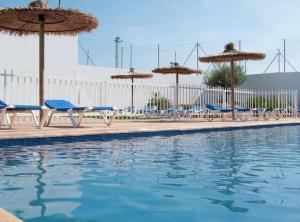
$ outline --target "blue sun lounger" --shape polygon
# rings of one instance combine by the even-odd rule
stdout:
[[[158,114],[158,110],[157,106],[145,106],[143,112],[145,116],[146,114],[146,117],[153,116],[157,115]]]
[[[12,128],[16,121],[17,115],[20,114],[28,113],[32,114],[33,119],[35,124],[38,128],[42,128],[44,125],[47,119],[49,111],[45,106],[31,105],[8,105],[4,102],[0,100],[0,113],[1,111],[0,118],[0,127],[3,127],[5,118],[10,129],[11,128]],[[42,111],[43,116],[39,123],[35,111]],[[10,119],[9,114],[13,114],[11,118]]]
[[[249,112],[250,110],[250,109],[240,105],[235,105],[234,108],[236,110],[239,112]]]
[[[172,106],[168,108],[167,109],[162,111],[161,115],[166,117],[171,118],[174,120],[175,120],[183,116],[184,116],[184,110],[182,106],[178,105],[179,106]]]
[[[204,112],[206,107],[198,105],[192,105],[190,108],[185,111],[185,115],[188,117],[198,116],[202,116]]]
[[[108,107],[92,107],[76,106],[69,102],[70,101],[62,100],[47,100],[46,99],[45,104],[51,111],[51,113],[48,121],[46,125],[49,126],[54,114],[59,113],[67,113],[69,117],[74,128],[75,128],[79,127],[81,123],[85,113],[90,112],[99,112],[103,119],[105,124],[108,126],[110,126],[112,122],[115,118],[118,112],[118,108]],[[105,111],[109,111],[113,112],[113,113],[110,119],[108,117]],[[78,119],[75,118],[74,114],[78,114]]]
[[[224,114],[227,114],[232,112],[232,109],[227,109],[223,108],[220,106],[208,104],[207,106],[206,104],[206,113],[205,115],[208,121],[212,121],[215,117],[219,115],[222,119],[224,118]]]

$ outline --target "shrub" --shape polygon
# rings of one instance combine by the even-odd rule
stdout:
[[[153,91],[152,96],[149,100],[147,104],[148,107],[156,106],[159,109],[157,110],[162,110],[167,109],[171,107],[171,103],[169,99],[165,97],[161,97],[159,92],[154,92]]]
[[[229,65],[225,64],[218,64],[214,66],[214,67],[204,78],[204,83],[209,86],[220,87],[226,87],[226,88],[231,86],[231,76],[230,78],[231,72],[231,68]],[[235,86],[239,86],[244,83],[244,82],[246,78],[244,70],[242,66],[234,65],[234,80]]]

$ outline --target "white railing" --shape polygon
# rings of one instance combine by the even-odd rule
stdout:
[[[172,85],[134,84],[124,81],[111,81],[89,80],[61,77],[47,77],[45,84],[45,92],[46,98],[53,99],[65,99],[77,104],[83,105],[104,106],[114,106],[123,110],[123,114],[131,114],[131,109],[124,109],[131,106],[131,87],[133,87],[134,94],[133,98],[134,110],[133,114],[143,114],[148,113],[154,107],[156,108],[150,112],[159,114],[163,110],[169,109],[175,106],[177,101],[176,86]],[[246,108],[262,108],[275,109],[273,108],[296,110],[298,109],[298,101],[297,90],[265,90],[235,89],[236,104],[240,105]],[[16,74],[10,71],[5,70],[1,75],[0,80],[0,98],[10,104],[38,104],[38,78],[35,76]],[[182,109],[187,110],[193,107],[203,107],[207,104],[219,105],[225,108],[230,106],[230,90],[217,87],[208,87],[204,85],[190,85],[182,84],[178,86],[178,104]]]

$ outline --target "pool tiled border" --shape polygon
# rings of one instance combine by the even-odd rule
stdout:
[[[133,138],[141,137],[158,136],[164,136],[168,137],[172,136],[197,133],[214,132],[231,131],[236,130],[249,129],[272,128],[276,127],[291,126],[295,126],[300,125],[300,121],[295,123],[280,123],[274,124],[252,125],[233,126],[217,127],[206,128],[192,129],[164,129],[139,131],[125,132],[115,132],[95,134],[91,134],[68,136],[56,136],[44,137],[22,138],[4,139],[0,139],[0,148],[15,146],[30,146],[49,145],[53,145],[61,143],[69,143],[82,142],[97,141],[104,142],[114,140],[125,140]]]

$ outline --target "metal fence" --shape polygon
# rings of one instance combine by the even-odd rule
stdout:
[[[172,85],[134,84],[128,82],[114,81],[104,81],[75,79],[63,77],[48,77],[45,83],[46,98],[53,99],[65,99],[70,101],[75,104],[94,106],[112,106],[120,108],[120,115],[140,114],[140,115],[152,113],[161,114],[166,110],[173,109],[176,104],[183,110],[188,110],[199,109],[208,104],[212,104],[221,106],[229,109],[231,102],[230,90],[216,87],[208,87],[204,85],[191,85],[183,84],[176,86]],[[290,109],[296,111],[298,108],[297,90],[261,90],[241,89],[237,88],[235,91],[236,104],[248,108],[264,108],[271,109],[278,108],[284,110]],[[34,76],[15,74],[6,70],[0,79],[0,90],[0,98],[10,104],[38,104],[38,78]],[[133,97],[131,96],[133,88]]]

